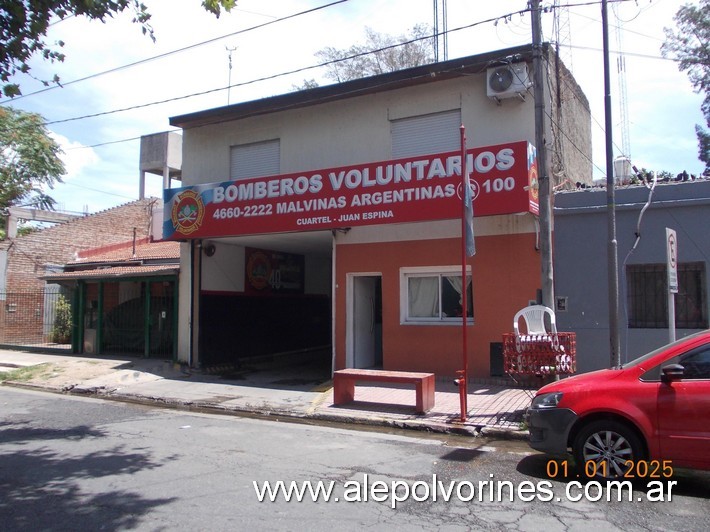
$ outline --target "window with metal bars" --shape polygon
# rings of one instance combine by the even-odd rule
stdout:
[[[626,271],[627,280],[628,324],[629,328],[668,328],[667,268],[665,264],[637,264],[627,266]],[[694,329],[708,329],[708,320],[706,270],[704,262],[678,263],[678,292],[675,296],[675,319],[677,328]]]

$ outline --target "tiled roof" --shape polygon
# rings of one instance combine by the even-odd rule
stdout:
[[[71,266],[83,264],[133,261],[150,260],[162,260],[173,259],[177,262],[180,256],[180,252],[179,243],[171,241],[151,242],[143,242],[136,243],[134,255],[134,247],[132,242],[102,248],[98,248],[82,252],[78,258],[68,263]]]
[[[120,266],[60,273],[45,275],[40,278],[52,282],[71,280],[84,279],[124,278],[131,277],[144,277],[164,275],[173,275],[179,273],[179,265],[150,265],[148,266]]]

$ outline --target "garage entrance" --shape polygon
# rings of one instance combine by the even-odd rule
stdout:
[[[332,367],[332,235],[329,231],[223,238],[202,242],[200,256],[201,282],[199,304],[199,358],[201,367],[209,370],[230,372],[236,369],[282,370],[293,367],[293,374],[316,367],[327,380]]]

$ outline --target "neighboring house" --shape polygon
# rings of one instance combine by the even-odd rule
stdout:
[[[161,199],[150,198],[129,203],[86,216],[76,218],[29,234],[0,241],[0,344],[13,345],[43,345],[49,343],[54,320],[54,308],[57,302],[59,287],[55,285],[47,285],[42,278],[46,274],[62,270],[63,266],[77,257],[80,252],[94,248],[128,241],[144,239],[150,236],[154,217],[160,217]],[[72,295],[66,292],[63,296],[71,301]],[[66,342],[59,342],[67,349]]]
[[[677,339],[708,327],[709,305],[707,275],[710,264],[710,207],[710,180],[702,179],[698,181],[659,183],[651,195],[649,189],[642,185],[621,186],[615,189],[615,210],[619,273],[619,325],[622,363],[667,343],[669,339],[666,227],[675,230],[677,239],[677,269],[679,290],[675,297],[675,325]],[[609,287],[607,266],[608,232],[607,195],[605,189],[586,189],[555,194],[554,218],[556,315],[558,330],[575,331],[577,340],[577,371],[584,372],[610,366]],[[650,203],[641,218],[641,211],[650,199]]]
[[[45,275],[43,279],[70,289],[76,293],[77,342],[83,352],[97,354],[130,354],[173,358],[177,311],[177,294],[180,252],[178,242],[154,242],[144,239],[90,250],[80,253],[78,258],[66,264],[61,272]]]
[[[543,90],[546,108],[544,129],[553,183],[591,183],[591,122],[588,102],[564,65],[558,64],[550,46],[543,46],[545,80],[542,87],[532,87],[532,48],[528,45],[233,105],[171,118],[171,125],[183,128],[182,187],[165,191],[164,237],[182,242],[178,358],[194,366],[243,361],[256,356],[328,349],[328,368],[361,367],[428,371],[451,376],[462,367],[462,294],[467,294],[469,376],[484,379],[498,372],[502,334],[511,331],[513,315],[537,296],[541,282],[535,140],[534,90]],[[467,282],[462,283],[461,220],[462,203],[460,126],[464,124],[467,137],[466,150],[474,191],[476,255],[465,259]]]

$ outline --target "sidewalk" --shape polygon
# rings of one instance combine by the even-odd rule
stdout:
[[[362,384],[356,387],[355,401],[343,406],[333,405],[332,383],[304,369],[245,371],[223,376],[201,373],[164,360],[126,357],[111,358],[32,353],[23,351],[0,350],[0,374],[19,368],[28,368],[3,384],[61,393],[89,395],[103,398],[208,412],[321,420],[345,423],[356,423],[435,431],[522,439],[528,436],[522,425],[523,413],[530,403],[534,390],[494,385],[469,384],[467,421],[460,423],[459,391],[452,381],[436,380],[435,407],[424,415],[414,414],[414,390],[410,387]]]

